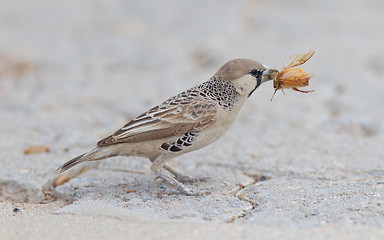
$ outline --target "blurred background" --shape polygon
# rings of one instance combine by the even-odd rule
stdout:
[[[112,132],[149,108],[186,89],[209,79],[221,65],[233,58],[250,58],[280,69],[289,56],[315,50],[315,56],[302,67],[315,75],[306,89],[315,89],[314,93],[303,94],[286,89],[285,96],[280,92],[270,101],[273,91],[272,82],[263,84],[248,101],[234,126],[224,138],[230,142],[223,141],[214,148],[223,161],[240,155],[238,163],[254,164],[266,169],[286,167],[294,169],[300,166],[311,171],[325,171],[350,167],[367,170],[382,168],[383,148],[384,56],[384,0],[355,0],[283,0],[273,1],[251,0],[189,1],[65,0],[1,1],[0,7],[0,162],[3,167],[0,173],[3,179],[19,179],[26,182],[23,176],[28,175],[32,184],[41,185],[44,174],[55,169],[63,162],[94,146],[96,141]],[[47,155],[24,156],[23,150],[32,145],[48,145],[52,151]],[[189,158],[203,157],[208,153],[203,150]]]

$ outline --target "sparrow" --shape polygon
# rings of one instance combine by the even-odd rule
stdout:
[[[187,195],[194,195],[190,188],[181,183],[194,178],[185,176],[172,167],[166,164],[166,162],[180,155],[200,149],[218,140],[228,129],[233,123],[245,101],[264,82],[273,80],[278,71],[256,61],[248,59],[234,59],[224,64],[209,80],[168,99],[161,104],[140,115],[109,136],[99,141],[94,149],[79,156],[67,162],[56,170],[61,173],[83,162],[99,160],[116,156],[136,156],[148,158],[151,162],[151,170],[159,177],[165,180]]]

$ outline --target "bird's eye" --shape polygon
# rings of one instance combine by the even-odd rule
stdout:
[[[253,70],[249,73],[249,74],[255,77],[256,78],[258,78],[260,76],[262,72],[255,69]]]

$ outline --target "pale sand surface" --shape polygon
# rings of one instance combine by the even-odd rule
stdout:
[[[356,1],[283,1],[117,1],[66,0],[50,1],[2,1],[0,5],[0,220],[0,239],[273,239],[384,239],[384,43],[384,2],[380,0]],[[38,204],[42,198],[41,187],[56,174],[54,170],[66,161],[92,148],[98,140],[113,132],[131,119],[168,98],[211,77],[222,64],[233,58],[250,58],[280,69],[289,55],[306,52],[312,49],[316,50],[314,57],[302,67],[316,74],[307,89],[315,89],[314,93],[303,94],[286,89],[285,96],[280,92],[270,101],[273,90],[271,81],[262,85],[246,103],[234,125],[222,139],[206,148],[180,157],[169,162],[184,173],[194,176],[209,176],[209,181],[188,185],[196,190],[211,192],[201,196],[183,196],[151,173],[147,159],[121,157],[103,161],[97,169],[91,169],[56,190],[58,201],[47,204]],[[50,147],[50,153],[25,155],[24,150],[33,145],[42,145]]]

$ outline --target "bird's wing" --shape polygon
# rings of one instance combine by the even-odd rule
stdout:
[[[206,127],[215,121],[217,110],[215,102],[210,99],[204,98],[198,95],[187,96],[182,93],[166,101],[162,104],[153,108],[139,116],[127,124],[110,136],[103,139],[96,144],[101,147],[119,143],[134,142],[159,139],[183,134],[190,131],[198,131]]]

